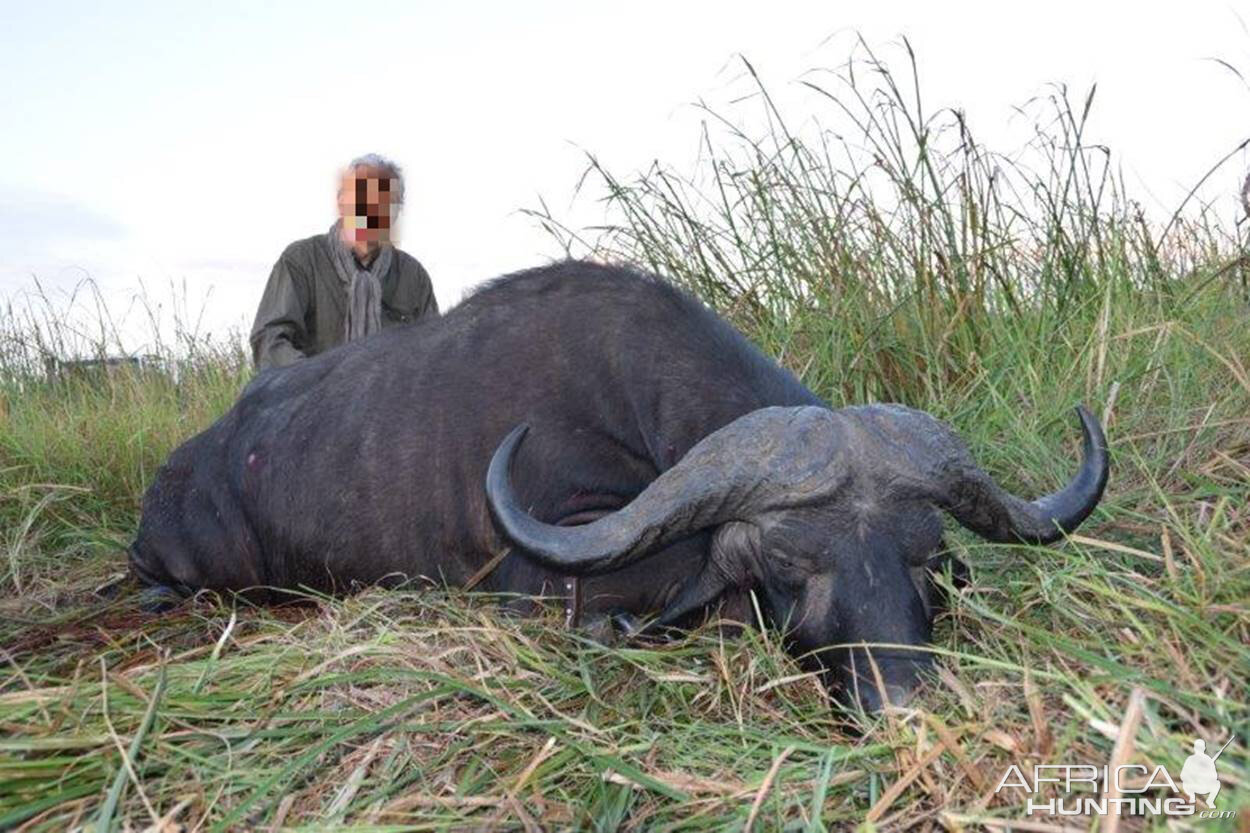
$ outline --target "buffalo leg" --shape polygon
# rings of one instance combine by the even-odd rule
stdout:
[[[685,581],[676,598],[665,607],[654,621],[640,627],[630,614],[617,614],[613,622],[628,636],[640,636],[673,626],[689,615],[707,606],[731,589],[748,586],[750,573],[747,564],[759,549],[759,531],[754,525],[741,522],[730,522],[721,526],[712,537],[709,556],[700,572]]]
[[[720,572],[709,565],[685,582],[675,599],[664,608],[656,619],[644,625],[640,625],[636,617],[629,613],[623,612],[613,615],[613,622],[619,631],[629,638],[649,636],[665,628],[672,627],[690,614],[699,610],[714,601],[728,589],[728,583]]]

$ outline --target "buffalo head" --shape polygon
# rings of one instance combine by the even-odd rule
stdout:
[[[945,560],[939,509],[982,537],[995,542],[1050,543],[1077,527],[1097,505],[1108,477],[1108,456],[1101,426],[1085,408],[1077,408],[1084,434],[1084,459],[1078,475],[1062,490],[1029,503],[1003,490],[975,462],[953,429],[925,413],[895,405],[870,405],[834,411],[818,407],[768,407],[749,413],[703,439],[623,509],[581,527],[541,524],[519,506],[510,482],[511,460],[527,429],[515,428],[497,448],[488,471],[487,494],[502,531],[531,557],[564,573],[585,575],[609,572],[702,529],[713,531],[710,556],[656,622],[670,625],[732,589],[754,588],[771,622],[785,632],[791,652],[824,671],[830,686],[869,709],[908,698],[930,658],[925,651],[937,602],[931,571]]]

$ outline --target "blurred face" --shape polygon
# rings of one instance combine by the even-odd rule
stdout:
[[[391,242],[392,221],[397,216],[399,205],[393,201],[395,183],[378,169],[362,167],[345,170],[340,181],[338,193],[338,212],[342,222],[341,233],[344,243],[352,247],[359,256],[372,255],[382,244]]]

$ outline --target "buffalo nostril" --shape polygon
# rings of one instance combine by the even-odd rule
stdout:
[[[884,697],[881,689],[871,683],[861,682],[856,693],[861,707],[867,712],[877,712],[887,707],[904,707],[913,699],[915,692],[913,688],[896,684],[885,684],[884,689]]]
[[[900,685],[886,685],[886,705],[898,707],[906,706],[914,697],[915,689]]]
[[[161,584],[155,584],[141,589],[138,598],[138,605],[143,612],[156,614],[168,612],[179,605],[185,597],[172,587]]]

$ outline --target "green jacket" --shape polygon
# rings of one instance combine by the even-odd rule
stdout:
[[[333,265],[325,233],[291,243],[282,254],[273,268],[259,306],[250,338],[254,362],[258,370],[291,364],[301,358],[314,355],[342,343],[347,305],[347,292]],[[415,258],[396,248],[390,270],[381,278],[383,327],[421,320],[428,316],[437,316],[439,311],[428,273]]]

